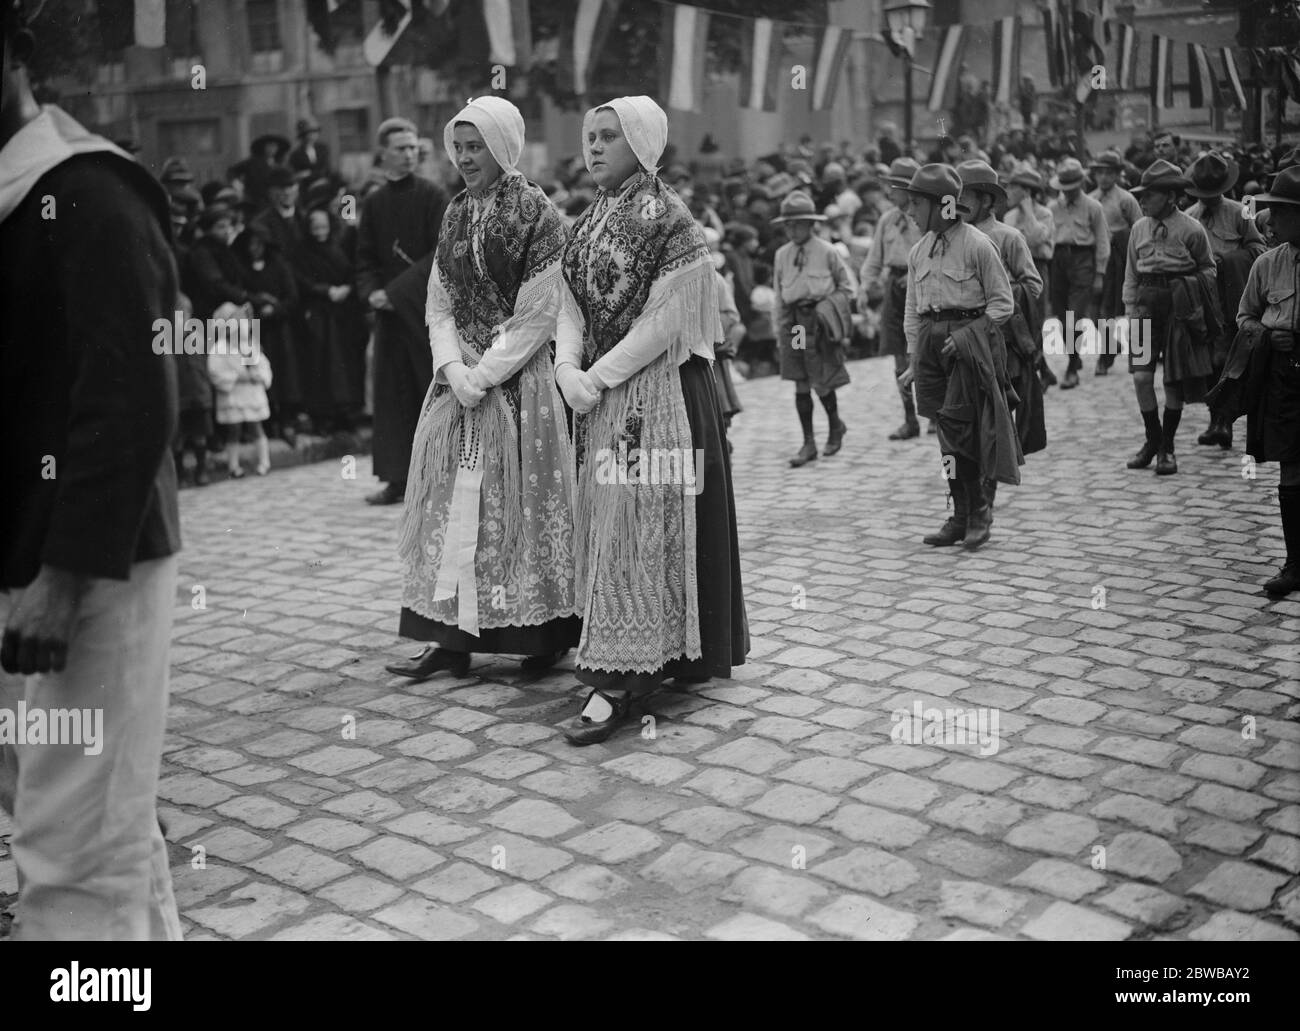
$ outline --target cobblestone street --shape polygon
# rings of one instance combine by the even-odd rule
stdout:
[[[597,747],[571,748],[558,731],[584,695],[568,669],[525,675],[512,657],[477,656],[467,678],[410,684],[382,666],[419,648],[396,637],[400,584],[394,546],[400,510],[362,504],[375,484],[365,457],[350,480],[337,459],[182,493],[184,543],[172,651],[172,705],[159,795],[188,939],[809,938],[1300,939],[1300,596],[1273,603],[1258,588],[1282,563],[1274,465],[1245,477],[1242,452],[1196,447],[1206,409],[1190,407],[1179,438],[1177,477],[1124,469],[1142,433],[1128,374],[1094,378],[1090,359],[1079,390],[1048,393],[1049,450],[1027,459],[1020,488],[1000,488],[992,542],[976,554],[920,544],[943,520],[945,490],[935,438],[887,443],[900,417],[887,359],[852,363],[853,385],[839,395],[849,432],[842,454],[790,471],[799,432],[788,385],[772,377],[743,384],[732,440],[752,653],[733,679],[651,699],[646,717]],[[993,736],[964,744],[934,738],[928,710],[969,710]],[[15,867],[0,843],[0,903],[13,904]]]

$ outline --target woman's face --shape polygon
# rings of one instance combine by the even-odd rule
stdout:
[[[248,251],[250,259],[254,261],[262,259],[266,251],[265,243],[259,235],[253,234],[248,238]]]
[[[452,145],[458,169],[468,189],[473,193],[479,193],[491,186],[501,174],[501,167],[492,155],[477,128],[467,123],[459,123],[454,126]]]
[[[598,111],[588,135],[587,141],[592,161],[591,174],[597,185],[605,189],[616,189],[641,167],[623,132],[621,124],[615,112],[611,108]]]
[[[330,223],[328,213],[318,210],[311,213],[309,217],[309,230],[313,238],[319,242],[324,242],[328,239],[330,231]]]

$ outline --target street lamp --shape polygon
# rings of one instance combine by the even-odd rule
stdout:
[[[913,91],[912,68],[915,41],[921,37],[925,29],[931,8],[929,0],[896,0],[883,8],[888,34],[886,38],[892,51],[904,59],[904,144],[910,157],[913,140]]]

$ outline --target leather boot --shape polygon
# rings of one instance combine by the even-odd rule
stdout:
[[[1264,584],[1264,591],[1273,596],[1284,596],[1292,592],[1300,591],[1300,486],[1285,485],[1278,488],[1279,505],[1283,532],[1287,553],[1286,563],[1280,573]]]
[[[1159,450],[1158,445],[1150,440],[1146,440],[1135,456],[1126,463],[1128,469],[1144,469],[1149,467]]]
[[[800,467],[818,458],[818,453],[814,438],[810,435],[806,435],[804,439],[803,445],[799,452],[793,457],[789,461],[791,467]]]
[[[996,479],[985,479],[983,484],[989,512],[988,522],[990,527],[993,525],[993,515],[995,504],[998,482]]]
[[[1221,449],[1226,450],[1231,450],[1233,443],[1233,423],[1225,416],[1220,418],[1219,427],[1218,443]]]
[[[904,409],[904,423],[895,431],[889,435],[889,440],[905,440],[914,438],[920,435],[920,429],[916,414],[914,401],[911,396],[911,387],[904,391],[900,387],[900,393]]]
[[[824,449],[823,454],[829,457],[839,452],[842,445],[842,440],[847,428],[846,424],[841,420],[837,418],[830,428]]]
[[[1146,435],[1145,443],[1127,464],[1128,469],[1144,469],[1148,467],[1153,459],[1161,449],[1163,438],[1163,432],[1157,410],[1142,412]]]
[[[1219,442],[1219,437],[1220,421],[1217,416],[1211,413],[1211,420],[1208,428],[1197,437],[1197,445],[1208,446],[1213,445]]]
[[[1172,475],[1177,473],[1178,469],[1176,459],[1173,450],[1172,445],[1167,445],[1167,450],[1161,450],[1157,456],[1155,473],[1160,476]]]
[[[992,516],[990,503],[982,480],[976,478],[966,484],[969,495],[969,509],[967,527],[963,545],[966,550],[976,550],[989,540]]]
[[[956,480],[949,480],[949,488],[953,503],[953,511],[938,532],[924,537],[923,543],[936,547],[950,547],[963,540],[967,531],[968,509],[968,496],[963,484]]]

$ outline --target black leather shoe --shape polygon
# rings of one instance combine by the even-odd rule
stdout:
[[[1300,563],[1292,563],[1286,565],[1277,575],[1264,584],[1264,589],[1267,594],[1278,596],[1284,596],[1300,589]]]
[[[602,742],[609,738],[617,728],[626,722],[631,712],[632,700],[630,695],[619,696],[607,694],[594,689],[583,704],[583,710],[594,695],[599,694],[609,702],[613,710],[609,718],[603,721],[594,721],[579,714],[573,720],[565,731],[565,736],[569,743],[579,747]]]
[[[396,504],[404,501],[404,495],[405,485],[389,483],[380,490],[364,498],[367,504],[378,506]]]
[[[1221,449],[1226,450],[1231,450],[1233,443],[1233,424],[1225,418],[1220,421],[1219,428],[1218,443]]]
[[[543,672],[552,668],[566,656],[570,649],[565,648],[559,651],[526,657],[521,661],[521,669],[527,672]]]
[[[991,511],[986,504],[977,508],[972,509],[968,517],[968,522],[962,546],[967,550],[976,550],[988,541],[991,535]]]
[[[445,670],[450,672],[455,677],[463,677],[468,673],[471,657],[469,653],[451,651],[434,646],[430,646],[411,661],[391,664],[384,666],[387,671],[396,675],[408,677],[418,682],[426,679],[438,672]]]
[[[1138,452],[1126,464],[1127,469],[1144,469],[1150,466],[1151,462],[1156,456],[1158,450],[1157,446],[1147,440],[1142,446]]]
[[[1060,384],[1060,388],[1063,390],[1075,388],[1079,385],[1079,378],[1077,372],[1073,370],[1068,370]]]
[[[1156,474],[1161,476],[1177,474],[1178,469],[1176,459],[1173,451],[1160,451],[1156,460]]]
[[[842,440],[847,428],[846,424],[841,420],[837,419],[835,425],[830,428],[825,446],[823,452],[824,455],[829,457],[839,452],[842,445]]]
[[[1094,370],[1094,376],[1105,376],[1109,374],[1111,366],[1099,363]]]
[[[797,454],[789,460],[791,467],[797,468],[817,459],[818,453],[815,443],[810,440],[806,440],[803,446]]]
[[[1208,446],[1219,443],[1219,424],[1218,420],[1212,419],[1211,423],[1207,430],[1200,434],[1196,439],[1197,445]]]
[[[905,440],[914,438],[920,436],[920,430],[919,423],[913,422],[906,422],[888,436],[888,440]]]

